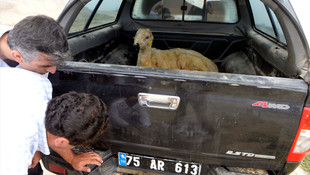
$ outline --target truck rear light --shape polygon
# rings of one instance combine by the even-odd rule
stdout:
[[[67,174],[67,170],[63,168],[53,164],[49,163],[48,166],[49,164],[49,170],[54,173],[61,174],[65,174],[66,175]]]
[[[301,120],[299,126],[294,142],[292,146],[289,154],[287,158],[287,161],[292,162],[301,162],[305,156],[310,150],[310,107],[304,107],[304,108]]]

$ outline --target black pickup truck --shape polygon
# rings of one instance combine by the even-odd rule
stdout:
[[[109,149],[116,166],[120,169],[131,169],[138,173],[145,172],[164,174],[182,174],[195,175],[218,174],[289,174],[301,163],[310,146],[310,102],[308,98],[309,92],[309,46],[289,0],[70,0],[58,20],[68,34],[68,39],[74,58],[63,66],[58,68],[57,72],[49,77],[53,85],[55,96],[71,91],[92,93],[102,98],[109,108],[110,124],[108,131],[92,148],[96,151],[103,151]],[[144,67],[136,66],[138,50],[133,46],[135,33],[140,28],[149,28],[155,36],[152,47],[164,50],[175,48],[183,48],[197,51],[210,59],[217,65],[219,72],[210,72]],[[62,165],[51,155],[44,159],[44,163],[50,171],[75,174],[67,168],[60,170]],[[105,174],[97,169],[97,174]]]

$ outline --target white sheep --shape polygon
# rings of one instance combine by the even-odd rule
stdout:
[[[178,48],[167,50],[161,50],[151,47],[152,45],[153,37],[152,32],[148,29],[138,29],[135,36],[134,41],[134,45],[138,45],[140,47],[138,55],[137,66],[150,67],[155,67],[173,69],[195,70],[200,71],[218,72],[218,69],[215,63],[201,54],[195,51]]]

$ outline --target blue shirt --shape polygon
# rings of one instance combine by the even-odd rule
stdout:
[[[10,68],[0,68],[0,156],[0,174],[11,175],[26,175],[33,156],[36,151],[39,151],[47,155],[49,154],[49,150],[46,137],[46,132],[44,122],[45,112],[49,98],[49,94],[46,93],[46,78],[44,78],[39,74],[22,69]]]

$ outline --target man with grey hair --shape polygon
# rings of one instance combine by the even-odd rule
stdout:
[[[13,29],[8,33],[7,42],[8,45],[11,50],[11,55],[21,68],[38,73],[43,75],[48,72],[55,73],[57,64],[58,65],[65,60],[64,59],[70,58],[70,52],[66,36],[61,26],[53,19],[49,17],[41,15],[36,16],[30,16],[25,18],[15,25]]]
[[[29,16],[17,23],[11,31],[5,33],[1,36],[0,45],[0,67],[10,67],[6,61],[9,60],[14,61],[18,64],[17,68],[22,68],[34,74],[40,74],[42,78],[40,80],[41,84],[43,88],[45,101],[48,102],[52,97],[52,87],[50,82],[47,77],[48,73],[54,74],[56,71],[56,66],[60,65],[63,61],[71,58],[70,52],[66,36],[61,26],[53,19],[47,16],[41,15]],[[75,156],[72,150],[64,151],[60,151],[54,150],[57,152],[66,160],[78,157],[76,161],[76,165],[72,165],[78,170],[83,170],[86,164],[90,164],[91,161],[85,156],[83,159],[83,155]],[[46,139],[45,127],[39,128],[41,134],[37,142],[32,144],[41,144],[42,149],[47,146]],[[34,155],[32,163],[29,167],[32,168],[36,166],[40,159],[42,150],[38,149]],[[45,116],[38,112],[35,114],[43,119]],[[43,153],[47,154],[46,148]],[[14,81],[13,76],[11,81]],[[13,75],[6,75],[9,77]]]

